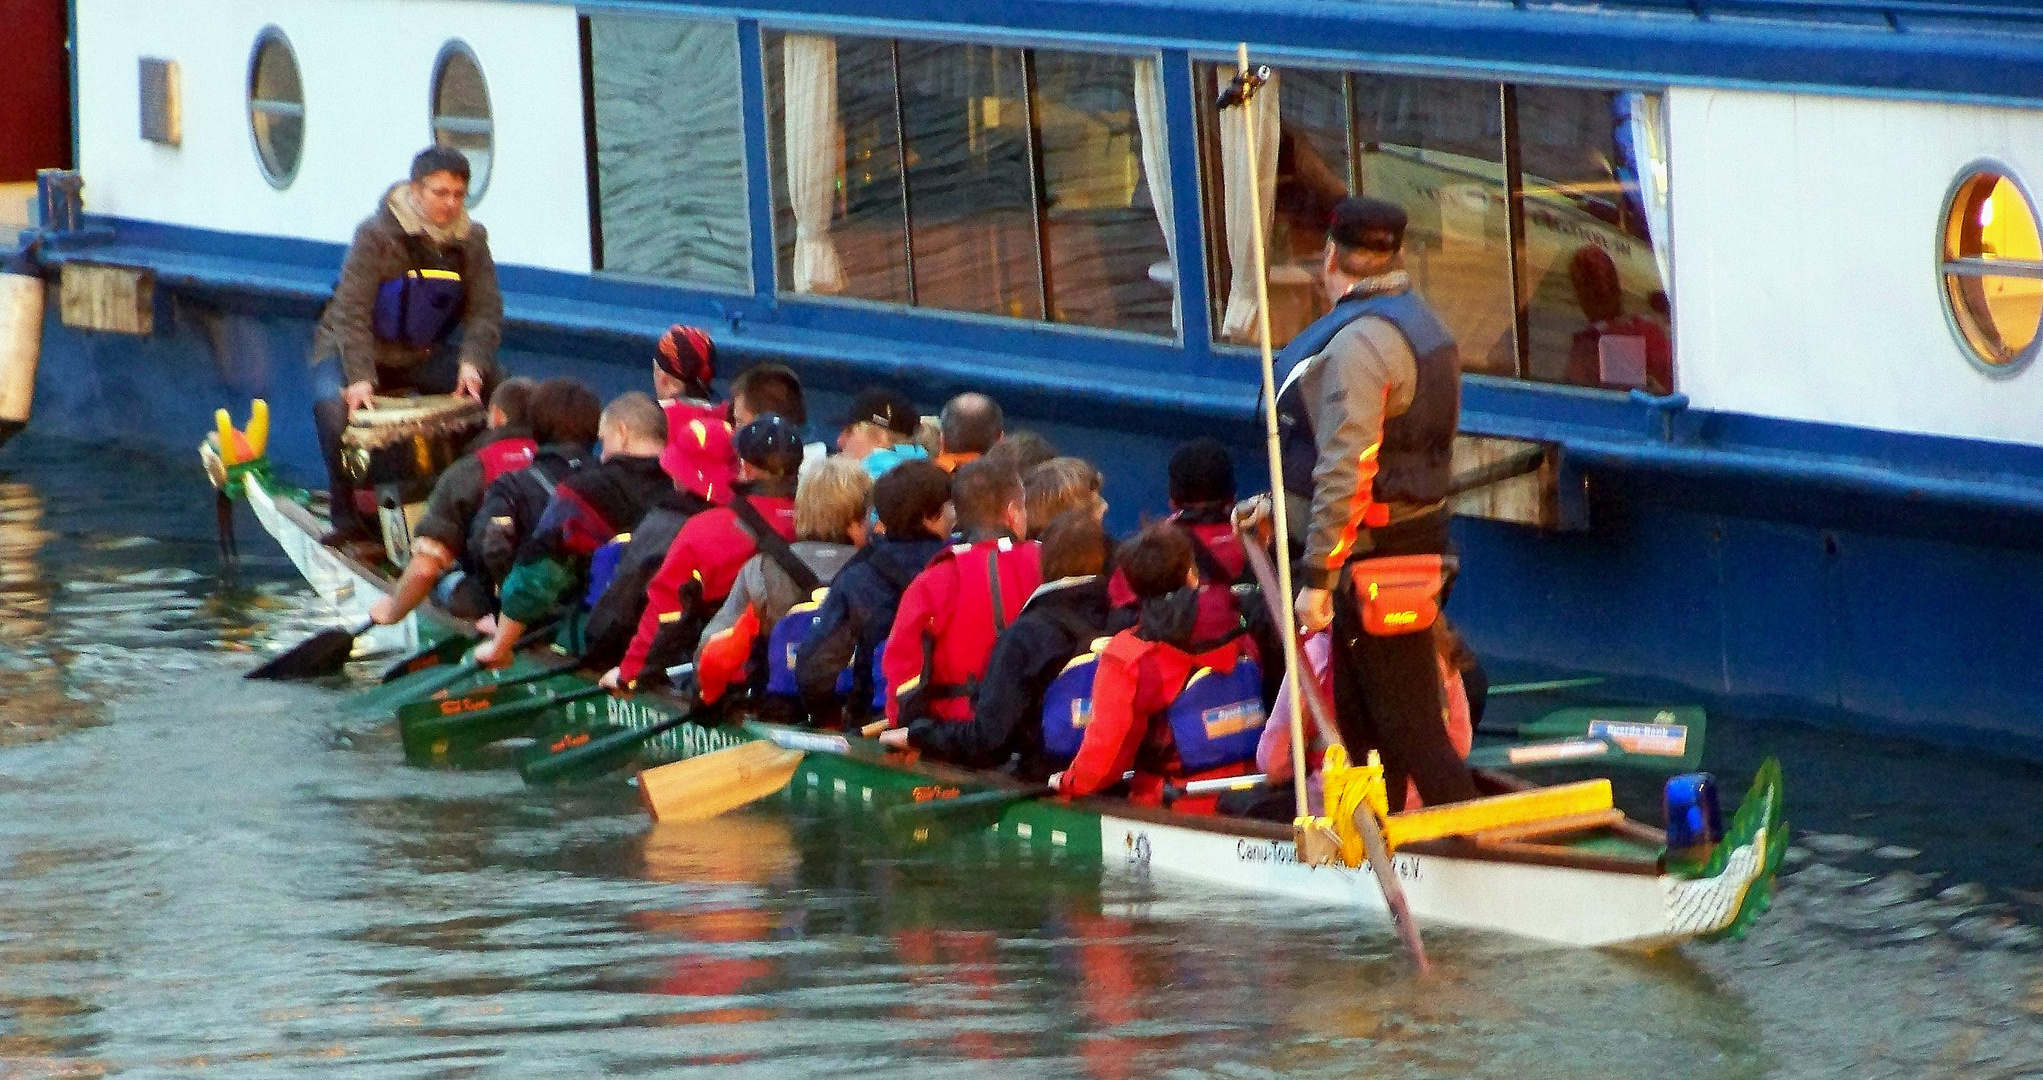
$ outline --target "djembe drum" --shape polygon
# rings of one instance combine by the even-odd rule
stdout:
[[[409,559],[412,531],[437,475],[461,456],[468,444],[485,426],[486,412],[479,403],[456,394],[412,397],[376,397],[372,408],[356,410],[343,434],[341,458],[344,471],[360,490],[373,492],[387,556],[393,564],[403,566]]]

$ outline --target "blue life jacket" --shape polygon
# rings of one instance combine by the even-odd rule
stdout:
[[[1253,760],[1266,718],[1262,697],[1262,677],[1258,664],[1244,656],[1225,674],[1206,667],[1195,671],[1165,713],[1184,772],[1193,774]]]
[[[1092,642],[1089,649],[1072,658],[1052,681],[1045,692],[1042,719],[1044,753],[1046,757],[1059,764],[1068,764],[1077,754],[1082,744],[1085,730],[1091,721],[1093,686],[1101,654],[1109,638],[1102,637]]]
[[[765,689],[767,693],[792,698],[800,694],[796,671],[798,651],[817,623],[826,590],[819,590],[810,600],[793,606],[773,627],[767,645],[767,673]],[[834,692],[841,697],[849,693],[852,685],[852,670],[848,667],[839,675]]]
[[[631,532],[618,534],[601,546],[592,554],[588,571],[588,586],[583,599],[582,607],[586,610],[593,609],[615,578],[626,548],[631,538]]]
[[[378,340],[423,349],[438,344],[451,333],[463,314],[466,286],[460,273],[450,269],[413,268],[396,278],[383,282],[378,291],[372,315],[372,333]]]

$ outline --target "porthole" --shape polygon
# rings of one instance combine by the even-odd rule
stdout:
[[[305,125],[305,102],[298,64],[290,43],[281,30],[270,26],[259,34],[251,57],[248,90],[250,128],[259,164],[269,184],[280,189],[287,187],[294,178],[302,156]]]
[[[1969,358],[1991,375],[2011,375],[2033,360],[2039,346],[2039,328],[2043,328],[2043,239],[2039,234],[2034,207],[2026,191],[2009,173],[1990,163],[1969,168],[1953,188],[1945,209],[1940,263],[1947,315]]]
[[[458,40],[444,46],[436,62],[432,84],[431,107],[432,137],[434,144],[459,150],[468,158],[471,168],[468,202],[471,206],[480,200],[487,187],[492,159],[493,125],[487,87],[478,61],[466,45]]]

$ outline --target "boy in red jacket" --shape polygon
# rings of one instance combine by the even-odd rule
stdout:
[[[985,670],[997,636],[1018,616],[1028,599],[1042,583],[1038,544],[1018,539],[1026,529],[1023,489],[1018,473],[998,461],[976,460],[957,467],[952,484],[952,501],[959,530],[966,540],[939,553],[903,593],[881,662],[888,686],[886,713],[891,727],[922,718],[961,721],[971,719],[972,697]]]
[[[1231,587],[1243,574],[1247,559],[1229,519],[1235,499],[1234,465],[1226,446],[1213,438],[1201,438],[1179,446],[1168,463],[1168,498],[1173,514],[1166,520],[1182,529],[1192,542],[1193,561],[1201,579],[1198,614],[1192,636],[1194,651],[1214,647],[1244,631],[1242,613]],[[1115,573],[1110,586],[1110,604],[1118,610],[1137,604],[1137,597],[1123,573]]]
[[[1226,676],[1248,657],[1246,641],[1238,638],[1199,654],[1190,651],[1199,602],[1200,581],[1189,536],[1167,520],[1147,526],[1121,553],[1120,569],[1140,603],[1139,624],[1114,636],[1100,659],[1093,687],[1092,712],[1079,752],[1068,770],[1052,777],[1049,784],[1066,795],[1092,795],[1115,785],[1131,768],[1135,773],[1129,796],[1139,803],[1158,804],[1165,782],[1244,774],[1250,770],[1263,719],[1259,696],[1211,710],[1186,727],[1198,730],[1195,742],[1181,743],[1185,732],[1166,715],[1202,667]],[[1213,797],[1179,800],[1176,810],[1212,813]]]
[[[705,511],[689,519],[678,533],[647,589],[647,605],[623,661],[604,675],[601,683],[614,690],[634,688],[641,677],[664,674],[666,666],[693,655],[702,627],[723,603],[743,566],[757,552],[755,537],[763,526],[792,541],[794,534],[794,495],[804,447],[796,427],[772,412],[742,427],[734,438],[741,464],[730,504]]]

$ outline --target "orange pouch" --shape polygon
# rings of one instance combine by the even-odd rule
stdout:
[[[1443,589],[1448,562],[1443,556],[1429,554],[1366,559],[1352,564],[1350,570],[1355,597],[1365,631],[1372,636],[1392,636],[1428,630],[1438,617],[1440,595]]]

